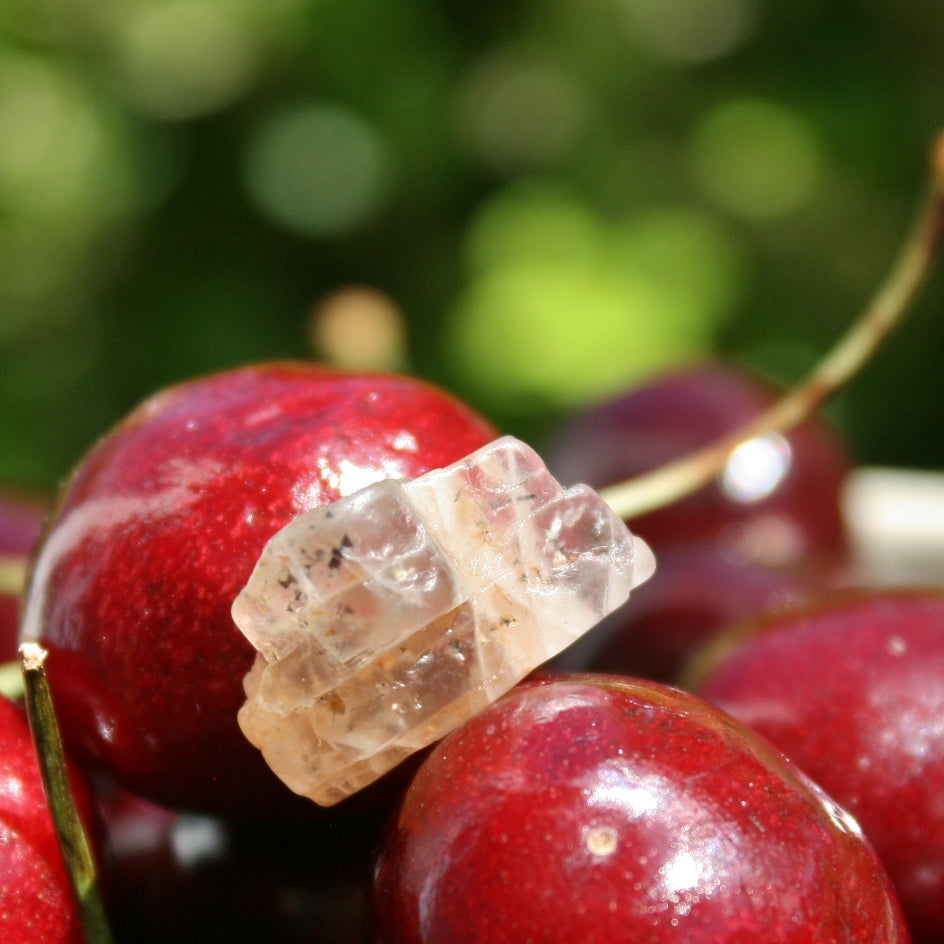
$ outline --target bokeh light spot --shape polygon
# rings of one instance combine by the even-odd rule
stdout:
[[[694,173],[706,195],[720,206],[740,216],[753,219],[772,219],[795,210],[812,196],[822,173],[820,150],[813,130],[798,114],[776,103],[757,99],[735,99],[726,101],[708,112],[696,128],[691,147],[691,157]]]
[[[479,248],[472,252],[479,268],[457,301],[448,322],[447,357],[456,374],[479,401],[513,414],[571,406],[613,391],[644,374],[705,352],[714,341],[719,327],[732,311],[742,279],[737,256],[723,231],[694,210],[662,208],[617,225],[573,204],[568,210],[589,237],[579,253],[560,252],[566,236],[529,243],[529,234],[539,231],[539,220],[567,219],[560,197],[550,197],[545,205],[535,195],[518,205],[519,220],[510,222],[502,243],[503,254],[490,257]],[[472,249],[503,217],[493,207],[491,219],[472,223]],[[514,200],[502,211],[511,215]]]
[[[792,469],[792,450],[787,440],[780,434],[774,433],[748,440],[733,450],[721,474],[720,482],[723,492],[734,501],[744,503],[758,502],[776,490]]]
[[[233,101],[247,89],[254,78],[259,54],[250,27],[225,5],[211,0],[173,0],[139,7],[124,20],[114,37],[114,55],[119,76],[129,97],[146,114],[165,120],[181,120],[212,114]]]
[[[388,294],[368,286],[350,286],[336,290],[320,301],[312,310],[309,325],[312,346],[319,356],[340,367],[358,370],[397,370],[405,365],[405,320],[399,307]]]
[[[369,220],[384,204],[391,185],[391,159],[384,141],[364,119],[346,108],[328,103],[309,103],[288,108],[267,116],[256,125],[246,153],[244,168],[245,186],[260,212],[275,223],[302,234],[316,236],[336,236],[355,229]]]
[[[740,247],[713,216],[689,207],[665,206],[635,216],[614,231],[615,258],[612,264],[628,272],[636,272],[659,286],[662,293],[677,299],[676,306],[680,314],[688,311],[692,330],[701,330],[698,326],[719,321],[727,317],[735,307],[744,287],[745,268]]]
[[[69,77],[38,59],[10,57],[0,63],[0,207],[21,212],[55,212],[82,202],[85,189],[98,161],[102,158],[102,133],[92,105]]]
[[[559,259],[563,261],[590,257],[599,253],[601,240],[605,238],[600,221],[591,210],[563,188],[527,181],[507,187],[481,205],[466,234],[465,259],[470,271],[479,272],[515,259]]]
[[[631,37],[643,48],[655,56],[672,61],[699,63],[721,58],[745,42],[752,34],[757,17],[754,0],[622,0],[626,25]]]
[[[492,55],[479,62],[466,79],[458,94],[457,117],[459,136],[488,165],[500,171],[510,171],[549,164],[570,152],[579,135],[588,109],[587,93],[575,77],[558,68],[530,61],[520,54],[510,52]]]

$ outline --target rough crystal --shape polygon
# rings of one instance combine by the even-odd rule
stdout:
[[[531,448],[511,437],[503,437],[453,465],[410,481],[386,480],[363,489],[335,503],[306,512],[273,537],[232,609],[235,622],[260,653],[245,681],[247,700],[237,717],[242,730],[291,790],[329,806],[370,783],[410,754],[441,737],[475,714],[625,601],[631,590],[653,573],[653,555],[591,488],[582,485],[563,490]]]

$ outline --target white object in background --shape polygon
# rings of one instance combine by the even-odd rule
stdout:
[[[936,472],[876,467],[864,467],[854,471],[848,479],[843,498],[843,511],[861,582],[887,586],[903,585],[944,584],[944,475]]]

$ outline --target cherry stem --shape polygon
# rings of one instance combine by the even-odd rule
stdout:
[[[890,271],[864,310],[833,347],[801,382],[788,391],[767,410],[732,433],[656,469],[600,491],[600,495],[622,518],[629,520],[691,494],[710,482],[725,466],[733,450],[746,441],[758,437],[787,431],[806,419],[856,374],[910,309],[930,270],[932,261],[944,234],[944,135],[942,131],[935,139],[931,153],[931,181],[929,191],[917,219]]]
[[[51,813],[65,865],[78,906],[80,922],[86,944],[111,944],[112,937],[99,891],[96,868],[89,840],[76,806],[67,769],[61,737],[45,669],[46,650],[36,642],[24,642],[19,649],[28,719],[37,754],[48,805]]]
[[[23,555],[7,554],[0,554],[0,595],[19,596],[25,589],[28,567],[28,558]]]

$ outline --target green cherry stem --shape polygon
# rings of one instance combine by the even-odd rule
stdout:
[[[723,469],[734,449],[745,441],[773,433],[787,431],[810,416],[863,366],[909,310],[926,279],[944,233],[944,135],[943,131],[936,137],[931,153],[931,180],[929,191],[916,221],[890,271],[864,310],[832,348],[803,380],[752,421],[732,433],[656,469],[600,491],[601,497],[626,521],[686,496],[704,486]]]
[[[20,647],[25,699],[29,723],[37,753],[48,805],[52,816],[64,862],[78,906],[85,944],[111,944],[112,938],[99,891],[96,869],[90,843],[77,809],[69,780],[60,733],[44,665],[48,652],[36,642],[25,642]]]

